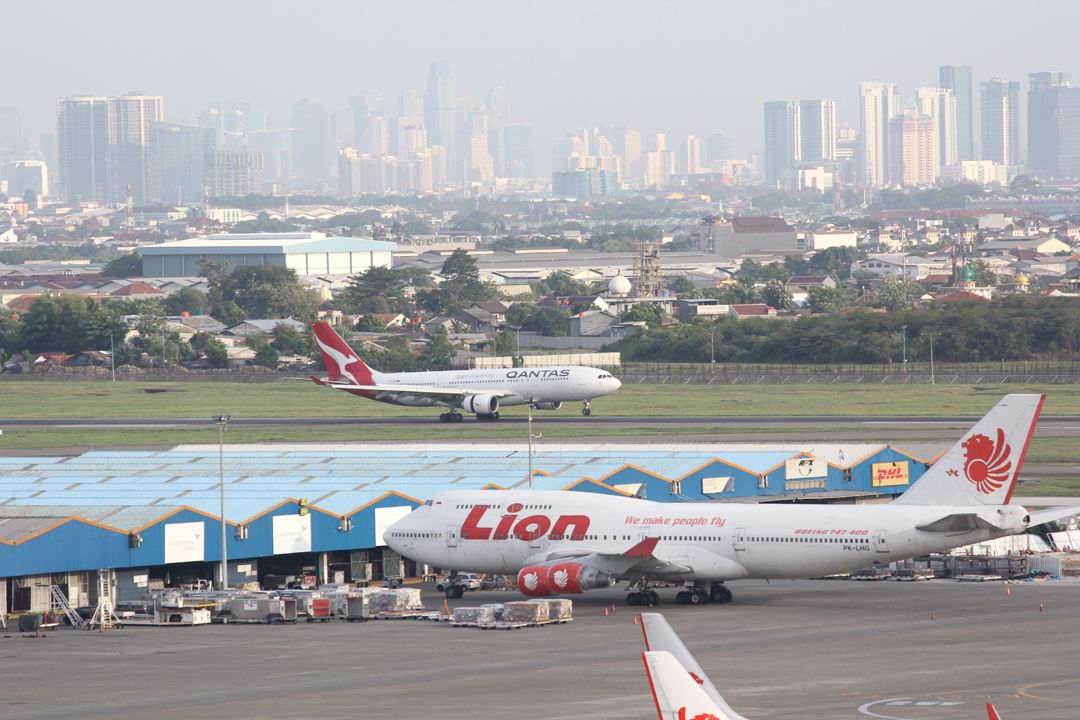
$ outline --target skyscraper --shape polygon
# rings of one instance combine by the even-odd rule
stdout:
[[[907,186],[928,185],[936,182],[939,176],[939,154],[937,149],[935,120],[928,116],[920,114],[917,108],[913,105],[906,110],[904,115],[894,117],[890,122],[890,142],[889,183]]]
[[[534,171],[535,155],[532,125],[519,123],[507,126],[504,131],[505,151],[505,174],[510,177],[535,177]]]
[[[21,148],[21,139],[20,116],[18,108],[11,106],[0,106],[0,160],[14,155]]]
[[[860,128],[861,132],[859,174],[860,181],[869,186],[882,186],[889,176],[888,163],[891,154],[889,147],[890,141],[889,122],[899,112],[899,97],[895,84],[877,81],[860,83]]]
[[[453,156],[457,130],[457,86],[446,61],[437,61],[432,63],[429,72],[424,100],[424,118],[430,144],[445,146]]]
[[[970,66],[940,66],[939,71],[939,87],[952,91],[955,98],[957,135],[956,152],[958,160],[976,160],[974,144],[974,111],[972,73]]]
[[[106,199],[108,180],[107,163],[109,139],[109,98],[102,96],[76,96],[57,99],[57,124],[59,176],[63,199],[70,202]]]
[[[120,203],[124,201],[130,188],[135,204],[145,205],[153,192],[154,180],[151,162],[151,141],[153,127],[164,120],[163,97],[138,93],[131,93],[109,99],[108,201]]]
[[[728,134],[722,131],[718,131],[709,136],[705,141],[706,161],[714,173],[717,172],[725,160],[730,160],[734,158],[734,150],[732,140]]]
[[[1019,82],[995,78],[982,83],[981,104],[981,126],[982,158],[1008,167],[1016,167],[1019,163]]]
[[[1031,174],[1044,178],[1080,177],[1080,88],[1069,87],[1068,74],[1060,72],[1042,72],[1029,74],[1028,113],[1028,169]]]
[[[206,156],[216,150],[217,131],[212,127],[194,126],[174,123],[157,123],[152,130],[150,161],[153,171],[153,186],[149,198],[150,202],[173,203],[184,203],[197,202],[202,198],[204,179],[206,175]]]
[[[916,89],[916,100],[919,113],[934,120],[939,164],[942,168],[953,165],[958,161],[958,138],[956,105],[956,98],[951,90],[944,88],[922,87]]]
[[[352,117],[352,135],[351,142],[363,152],[369,152],[364,144],[369,135],[369,127],[372,116],[383,115],[383,99],[378,96],[351,96],[348,101]],[[407,96],[403,92],[401,104],[405,104]],[[403,111],[400,115],[408,115]]]
[[[694,135],[690,134],[686,138],[683,155],[683,159],[684,165],[683,169],[685,174],[691,176],[701,173],[701,140]]]
[[[793,173],[796,163],[801,157],[801,145],[800,104],[796,101],[770,101],[764,103],[765,139],[765,173],[767,185],[790,188],[793,181]]]
[[[830,161],[836,159],[836,105],[834,100],[799,100],[800,146],[801,155],[798,159],[804,161]]]
[[[300,99],[294,104],[292,118],[293,140],[293,170],[300,185],[305,188],[318,192],[322,191],[329,176],[332,151],[329,132],[328,116],[325,108],[322,104],[304,99]],[[262,167],[260,163],[258,170],[261,182]]]

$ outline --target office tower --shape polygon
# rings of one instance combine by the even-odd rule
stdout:
[[[890,157],[888,181],[892,184],[911,186],[933,184],[938,179],[940,172],[939,157],[936,140],[935,120],[925,115],[921,115],[916,107],[910,106],[903,115],[894,117],[890,122]]]
[[[424,115],[424,95],[420,91],[413,89],[407,89],[402,91],[399,101],[398,111],[398,115],[402,117],[413,117],[423,119]]]
[[[683,169],[685,174],[689,176],[700,174],[702,170],[701,163],[701,141],[695,136],[691,134],[686,137],[683,155]]]
[[[20,115],[17,107],[9,106],[0,106],[0,160],[15,155],[21,148],[21,138]]]
[[[39,200],[49,195],[48,170],[46,163],[39,160],[14,160],[6,168],[6,177],[8,184],[8,195],[24,197],[30,191]]]
[[[195,126],[172,123],[157,123],[152,130],[152,137],[150,158],[154,179],[153,189],[149,201],[170,204],[194,203],[202,200],[204,180],[206,176],[206,156],[217,149],[217,131],[212,127]]]
[[[270,192],[277,193],[285,190],[293,173],[292,166],[292,130],[285,128],[250,131],[246,135],[250,149],[260,154],[263,160],[263,167],[262,176]]]
[[[935,122],[940,167],[952,166],[959,160],[956,103],[956,98],[951,90],[944,88],[921,87],[916,89],[916,102],[920,114],[932,118]]]
[[[217,150],[206,154],[205,158],[206,170],[209,182],[211,195],[215,197],[238,197],[262,193],[262,176],[264,164],[261,153],[253,152]]]
[[[533,125],[518,123],[507,126],[504,131],[505,157],[505,173],[508,177],[529,178],[534,177],[535,154]]]
[[[154,182],[150,159],[151,151],[151,136],[153,127],[164,120],[163,97],[132,93],[109,99],[109,114],[110,130],[109,135],[108,172],[109,184],[107,200],[117,203],[125,202],[129,191],[137,205],[145,205],[153,191]]]
[[[997,78],[982,83],[981,106],[981,135],[982,159],[989,160],[1009,168],[1019,165],[1019,82]]]
[[[293,170],[300,186],[317,192],[321,191],[329,176],[329,167],[331,160],[331,149],[328,116],[325,108],[322,104],[305,99],[300,99],[294,104],[292,118],[293,140]]]
[[[972,72],[970,66],[940,66],[939,71],[939,87],[952,91],[955,98],[957,137],[956,150],[957,160],[976,160],[974,141],[974,110]]]
[[[767,184],[774,187],[791,188],[796,163],[801,157],[800,104],[796,101],[772,101],[764,103],[765,137],[765,165],[764,170]]]
[[[714,172],[718,170],[724,161],[734,159],[734,151],[732,139],[724,131],[718,131],[709,136],[705,142],[705,148],[706,162],[711,167]]]
[[[63,199],[69,202],[105,200],[108,183],[107,163],[109,139],[109,98],[102,96],[76,96],[57,99],[58,170]]]
[[[395,139],[393,152],[399,159],[406,160],[416,154],[424,151],[427,146],[427,138],[426,131],[421,117],[402,117],[395,118]]]
[[[834,100],[801,100],[799,104],[800,144],[800,155],[798,159],[804,161],[830,161],[836,159],[836,104]]]
[[[889,147],[890,140],[889,125],[891,118],[899,113],[899,97],[895,84],[877,81],[860,83],[860,113],[861,153],[859,167],[859,178],[862,183],[869,186],[882,186],[889,176],[888,164],[891,153]]]
[[[445,146],[453,156],[457,130],[457,86],[446,61],[432,62],[429,72],[424,100],[424,117],[430,143]]]
[[[613,151],[619,158],[619,162],[622,169],[621,179],[635,187],[639,186],[642,180],[644,171],[642,165],[642,138],[639,130],[620,126],[607,129],[604,134],[612,141]]]
[[[1029,74],[1028,113],[1028,171],[1032,174],[1044,178],[1080,177],[1080,88],[1069,87],[1068,74],[1059,72],[1042,72]]]
[[[378,96],[353,96],[348,99],[348,104],[352,118],[352,131],[349,140],[356,148],[363,149],[365,138],[369,137],[369,124],[372,116],[380,116],[384,115],[382,98]],[[402,103],[405,103],[405,96],[403,92]]]

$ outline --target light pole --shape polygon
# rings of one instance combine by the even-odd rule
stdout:
[[[116,380],[115,369],[115,351],[114,336],[110,334],[110,353],[111,375],[111,379],[114,384]]]
[[[532,431],[532,423],[533,419],[532,414],[533,405],[531,401],[528,405],[528,417],[527,421],[528,437],[528,486],[531,491],[533,488],[533,440],[542,438],[542,434],[538,434],[534,435]]]
[[[710,363],[714,365],[715,363],[715,321],[710,327]]]
[[[902,332],[902,361],[906,369],[907,358],[906,357],[906,331],[908,327],[907,325],[902,325],[900,328]]]
[[[222,414],[214,416],[211,420],[219,427],[219,472],[221,551],[221,575],[222,589],[228,589],[227,570],[227,539],[225,509],[225,491],[223,457],[223,433],[227,428],[230,416]]]
[[[930,359],[930,379],[932,385],[936,384],[935,379],[934,357],[933,348],[933,333],[929,333]]]

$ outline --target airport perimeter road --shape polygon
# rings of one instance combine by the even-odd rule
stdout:
[[[185,719],[196,717],[353,719],[363,717],[455,720],[520,718],[614,720],[650,720],[656,716],[641,664],[642,639],[630,608],[618,603],[614,615],[603,616],[604,602],[622,602],[622,592],[607,591],[575,600],[575,621],[568,625],[505,631],[453,628],[446,624],[401,620],[286,626],[206,626],[194,628],[126,629],[103,634],[66,630],[35,640],[12,635],[0,640],[5,669],[0,681],[0,716],[7,720],[100,718]],[[1080,672],[1074,660],[1080,625],[1080,582],[1018,584],[1008,596],[1001,584],[818,581],[734,582],[735,604],[695,608],[668,604],[660,608],[733,707],[751,720],[980,720],[988,697],[1009,720],[1076,720],[1080,706]],[[458,605],[519,599],[515,593],[471,593]],[[424,593],[430,607],[442,604],[439,595]],[[673,590],[660,591],[669,603]]]

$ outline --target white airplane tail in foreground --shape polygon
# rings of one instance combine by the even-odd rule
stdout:
[[[664,616],[658,613],[641,613],[640,620],[646,647],[643,658],[660,720],[747,720],[728,705],[669,624]]]

